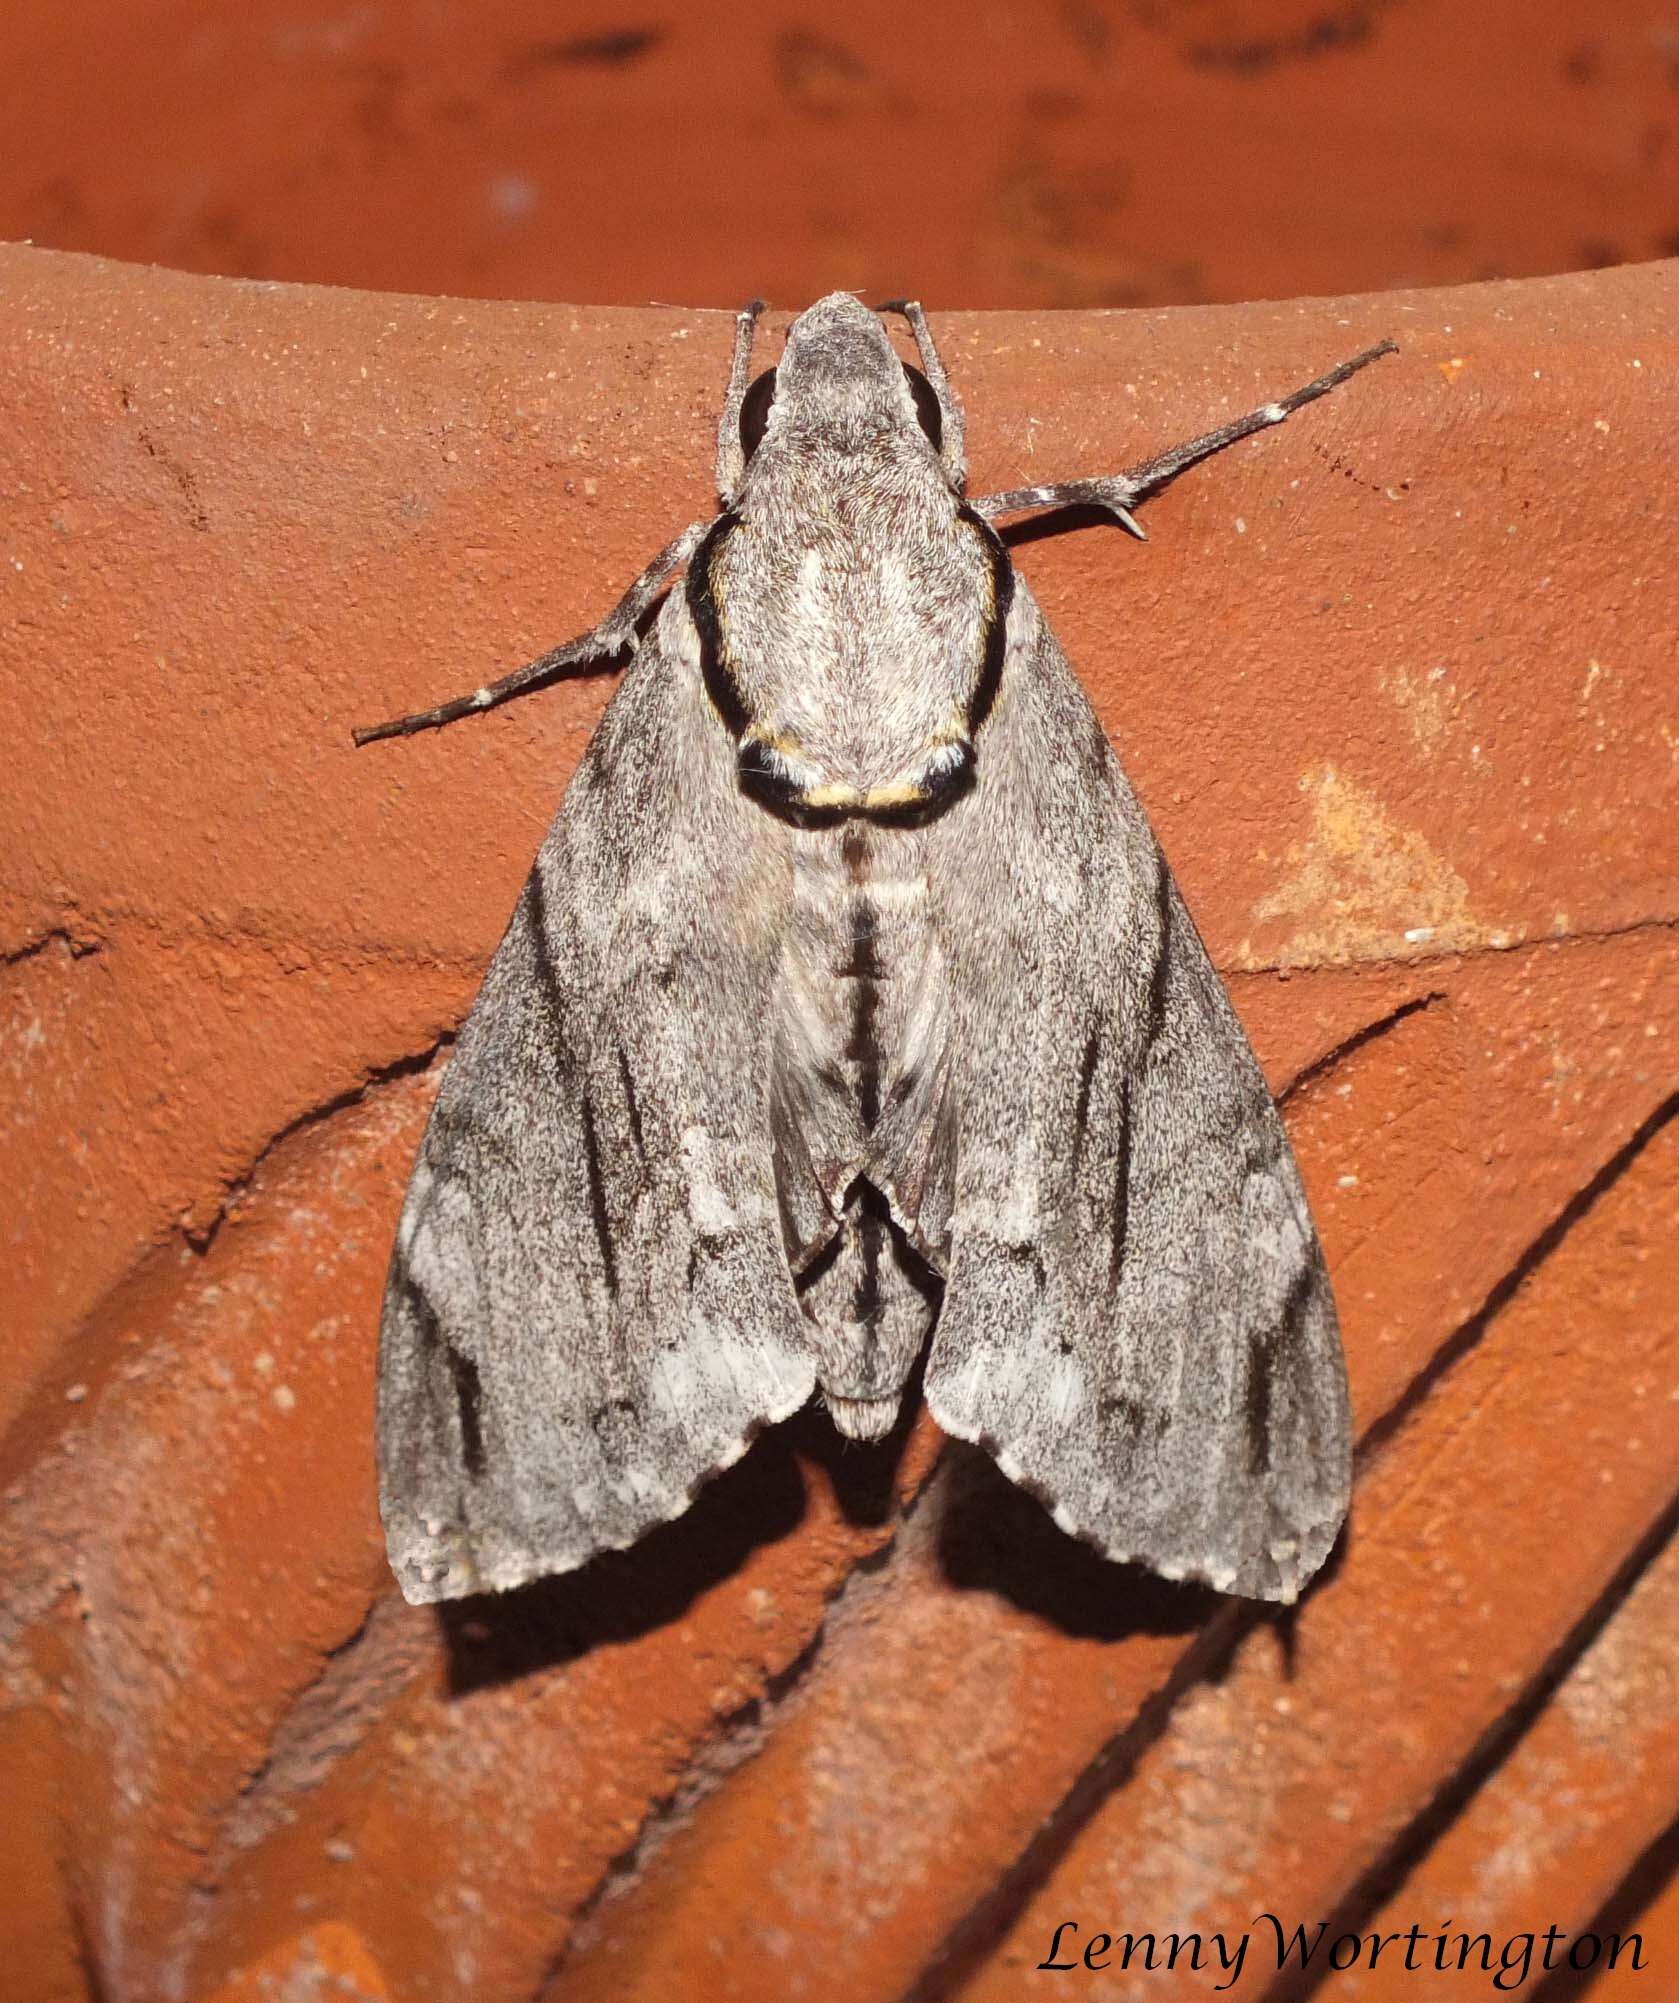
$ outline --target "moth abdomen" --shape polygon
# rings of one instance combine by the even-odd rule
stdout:
[[[818,1387],[838,1431],[858,1441],[879,1439],[891,1430],[916,1363],[935,1320],[941,1291],[937,1277],[917,1254],[893,1218],[887,1197],[865,1177],[857,1176],[850,1187],[835,1244],[802,1291],[802,1304],[811,1321]]]
[[[823,1397],[832,1422],[843,1436],[861,1443],[877,1442],[891,1432],[902,1405],[901,1391],[885,1398],[864,1400],[845,1398],[824,1388]]]
[[[852,819],[841,829],[804,832],[795,838],[792,901],[777,990],[776,1103],[797,1110],[798,1139],[778,1160],[778,1175],[793,1180],[783,1214],[805,1214],[793,1200],[807,1160],[818,1165],[830,1203],[821,1249],[792,1250],[819,1388],[840,1431],[856,1439],[878,1439],[890,1428],[936,1315],[941,1282],[907,1235],[914,1222],[897,1201],[892,1170],[914,1136],[897,1134],[903,1109],[936,1063],[943,1036],[943,984],[927,900],[924,837]],[[882,1118],[896,1108],[890,1140]]]

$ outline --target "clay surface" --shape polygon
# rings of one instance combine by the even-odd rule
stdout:
[[[1127,313],[940,314],[981,489],[1121,465],[1392,334],[1404,352],[1294,421],[1221,457],[1151,505],[1147,546],[1100,527],[1017,538],[1017,555],[1092,692],[1284,1104],[1330,1257],[1346,1333],[1363,1460],[1346,1549],[1295,1617],[1282,1621],[1102,1564],[922,1419],[887,1452],[842,1449],[818,1413],[781,1428],[641,1549],[511,1599],[420,1613],[395,1597],[373,1515],[370,1422],[377,1296],[409,1157],[447,1049],[610,682],[584,679],[439,735],[352,751],[350,728],[472,688],[592,621],[669,533],[709,509],[710,432],[731,333],[725,313],[483,304],[206,279],[18,248],[0,253],[0,714],[0,1181],[8,1192],[0,1394],[0,1756],[9,1994],[35,1999],[945,1997],[1033,1995],[1052,1929],[1241,1927],[1259,1910],[1356,1926],[1644,1923],[1658,1971],[1679,1955],[1664,1853],[1676,1778],[1671,1499],[1679,1485],[1679,730],[1671,445],[1679,420],[1679,281],[1671,264],[1448,290]],[[1133,1970],[1080,1993],[1170,1996]],[[1332,1996],[1411,1995],[1367,1975]]]

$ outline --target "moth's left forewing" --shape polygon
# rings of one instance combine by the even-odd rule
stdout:
[[[507,1587],[575,1567],[681,1513],[701,1483],[739,1456],[758,1427],[796,1411],[815,1383],[805,1328],[786,1263],[766,1105],[771,1054],[770,999],[787,899],[785,837],[737,788],[734,745],[706,705],[685,607],[672,600],[642,646],[568,789],[448,1067],[409,1188],[386,1292],[377,1398],[381,1504],[394,1570],[413,1602]]]
[[[1290,1600],[1326,1557],[1345,1513],[1351,1463],[1345,1370],[1325,1266],[1283,1126],[1228,999],[1090,706],[1024,583],[1018,581],[998,702],[979,743],[978,784],[939,824],[930,847],[930,885],[950,961],[951,1057],[960,1131],[951,1176],[947,1291],[925,1383],[931,1411],[946,1431],[983,1444],[1011,1477],[1042,1497],[1061,1525],[1115,1557],[1254,1597]]]

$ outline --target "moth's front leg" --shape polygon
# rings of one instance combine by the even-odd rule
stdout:
[[[1330,392],[1373,361],[1398,350],[1394,341],[1385,339],[1294,391],[1120,474],[1012,489],[975,500],[968,505],[987,521],[1023,510],[1082,505],[1103,508],[1139,539],[1147,539],[1131,510],[1193,465],[1256,432],[1282,422],[1306,404]]]
[[[755,325],[766,307],[763,299],[753,299],[737,312],[729,376],[719,420],[716,453],[716,488],[726,508],[732,507],[744,479],[747,455],[741,429],[742,411],[748,389]]]

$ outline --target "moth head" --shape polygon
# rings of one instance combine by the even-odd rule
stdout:
[[[766,436],[794,433],[816,434],[840,443],[855,442],[859,436],[894,432],[924,439],[936,455],[941,440],[942,420],[937,397],[924,375],[899,359],[877,314],[850,293],[836,292],[817,302],[792,323],[779,366],[760,375],[748,389],[741,411],[741,438],[748,460]]]

